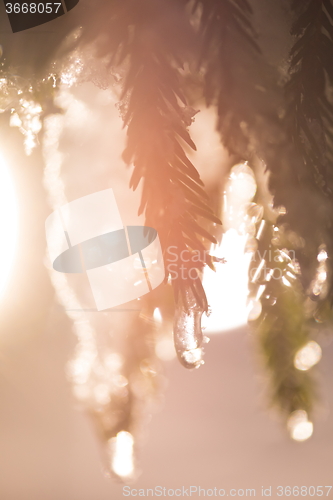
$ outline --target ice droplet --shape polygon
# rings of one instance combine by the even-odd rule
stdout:
[[[188,364],[197,366],[200,361],[201,363],[202,359],[203,352],[201,348],[198,348],[190,350],[184,352],[182,356],[186,363]]]
[[[191,369],[199,367],[203,362],[202,358],[203,354],[202,343],[203,345],[203,335],[201,327],[201,320],[203,309],[198,303],[190,287],[188,287],[180,297],[175,313],[174,328],[174,343],[178,358],[184,367]]]

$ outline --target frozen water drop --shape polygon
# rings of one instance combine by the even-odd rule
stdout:
[[[201,365],[202,364],[202,360],[203,352],[201,348],[191,349],[193,350],[184,351],[182,355],[182,356],[184,360],[187,365],[191,365],[191,367],[196,367]]]
[[[198,304],[191,288],[187,288],[181,297],[177,306],[175,314],[174,327],[174,342],[178,358],[185,368],[195,368],[201,364],[202,356],[202,351],[201,347],[203,342],[203,337],[201,325],[201,319],[203,311],[202,306]]]

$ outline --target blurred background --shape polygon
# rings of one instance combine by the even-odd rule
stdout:
[[[159,485],[169,488],[196,485],[206,488],[255,488],[258,496],[262,486],[329,485],[333,450],[332,404],[333,348],[327,337],[324,344],[323,358],[318,370],[320,404],[314,421],[315,429],[312,439],[299,443],[290,439],[277,412],[268,408],[267,384],[253,334],[246,324],[247,265],[242,256],[244,242],[234,242],[231,251],[226,247],[221,253],[227,257],[227,264],[221,264],[208,297],[219,299],[220,308],[213,308],[213,319],[217,314],[210,342],[205,350],[205,365],[198,370],[186,371],[175,358],[165,363],[165,388],[161,402],[153,415],[141,444],[139,469],[143,472],[132,488],[151,488]],[[90,420],[74,399],[65,369],[74,352],[75,344],[71,321],[55,297],[45,265],[44,220],[51,211],[42,184],[42,161],[37,148],[28,158],[25,154],[19,130],[3,126],[1,149],[8,185],[12,184],[12,212],[4,211],[1,219],[11,218],[15,226],[15,206],[17,210],[17,237],[3,238],[2,251],[11,265],[1,298],[0,415],[0,485],[1,497],[7,500],[53,499],[86,500],[122,497],[122,485],[105,477],[101,449]],[[89,83],[63,92],[67,110],[63,118],[63,135],[71,139],[60,143],[63,159],[62,177],[69,186],[78,178],[78,189],[89,189],[102,175],[106,152],[115,160],[109,178],[118,198],[126,197],[129,172],[119,166],[123,135],[120,118],[114,104],[117,98],[110,90],[101,90]],[[214,112],[203,109],[192,128],[199,152],[199,168],[208,187],[230,161],[222,149],[216,156],[219,141],[214,132]],[[94,175],[89,179],[79,174],[92,160],[95,166]],[[107,134],[96,139],[94,127],[88,127],[85,121],[98,124]],[[126,203],[122,200],[122,213],[126,215]],[[79,119],[73,120],[74,107]],[[3,276],[8,270],[5,264]]]
[[[103,467],[103,454],[90,419],[75,400],[66,373],[66,367],[74,352],[76,343],[71,320],[55,295],[46,262],[45,220],[55,206],[59,178],[68,198],[73,199],[109,186],[113,188],[125,221],[135,218],[140,195],[127,192],[130,173],[120,159],[126,137],[116,104],[118,99],[117,88],[102,89],[90,82],[70,87],[65,82],[57,102],[65,110],[58,121],[48,121],[48,143],[36,148],[27,156],[19,126],[9,126],[4,115],[0,113],[0,184],[1,204],[0,299],[0,498],[6,500],[97,500],[122,498],[122,485],[106,476]],[[313,420],[314,432],[312,438],[301,443],[291,440],[277,412],[269,407],[267,383],[252,329],[246,325],[247,269],[250,258],[244,254],[244,240],[230,237],[219,250],[219,256],[227,257],[227,264],[219,264],[215,279],[206,274],[208,298],[211,304],[218,297],[207,332],[211,340],[205,349],[205,365],[194,371],[186,371],[171,354],[164,356],[163,390],[157,407],[151,414],[140,444],[139,478],[131,486],[138,489],[159,486],[168,488],[191,487],[237,489],[256,488],[256,496],[261,496],[261,488],[273,486],[272,497],[277,499],[276,486],[311,486],[330,485],[333,454],[333,346],[329,336],[322,337],[323,356],[317,370],[319,404]],[[221,146],[218,134],[214,130],[216,117],[213,111],[202,106],[191,129],[198,148],[196,165],[209,190],[230,166],[231,160]],[[261,27],[263,45],[270,54],[272,65],[280,62],[289,44],[282,26],[283,9],[269,2],[260,9],[258,22]],[[51,179],[52,167],[59,160],[58,178]],[[45,178],[44,167],[50,173]]]

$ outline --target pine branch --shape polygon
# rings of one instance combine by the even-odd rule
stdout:
[[[199,276],[205,263],[212,264],[206,250],[208,243],[216,241],[209,231],[211,224],[220,223],[207,202],[208,197],[205,192],[199,174],[189,157],[189,150],[195,151],[196,147],[187,129],[191,122],[182,89],[180,73],[185,56],[195,45],[193,29],[185,12],[186,0],[165,0],[158,2],[151,0],[101,0],[99,12],[95,12],[89,25],[85,25],[79,43],[84,44],[94,40],[97,47],[97,56],[103,57],[110,53],[109,65],[122,68],[126,74],[123,86],[122,101],[124,124],[127,128],[127,145],[122,157],[128,165],[134,165],[130,186],[135,190],[142,180],[142,195],[139,213],[145,213],[146,225],[154,227],[158,231],[163,251],[167,277],[171,276],[175,289],[176,300],[180,289],[190,286],[194,291],[203,309],[207,310],[207,301]],[[189,251],[191,268],[181,260],[184,251]],[[169,252],[170,247],[177,256],[177,262],[172,261]],[[108,25],[108,31],[99,36],[100,26]],[[191,255],[200,253],[200,260],[192,262]]]
[[[295,286],[289,288],[273,280],[266,290],[268,295],[276,296],[276,302],[274,306],[263,303],[263,318],[258,327],[261,344],[267,365],[272,377],[272,399],[282,410],[289,414],[297,410],[304,410],[308,412],[312,410],[314,401],[314,384],[310,374],[306,371],[301,371],[294,367],[295,354],[309,342],[309,335],[307,326],[304,321],[303,296],[300,290],[295,290]]]
[[[205,82],[204,93],[208,105],[212,103],[217,105],[218,115],[217,128],[220,132],[222,141],[229,151],[242,157],[248,159],[251,151],[249,132],[254,128],[258,139],[263,135],[262,124],[263,117],[267,121],[273,112],[276,97],[273,97],[275,83],[277,79],[272,70],[263,60],[252,23],[252,10],[247,0],[196,0],[194,8],[201,12],[199,34],[201,49],[200,64],[205,72]],[[268,100],[267,92],[268,88],[272,91]]]
[[[140,45],[141,40],[135,40],[139,52],[132,57],[131,64],[135,66],[139,60],[140,67],[132,74],[130,70],[125,87],[130,93],[127,115],[125,119],[128,123],[128,141],[124,156],[128,162],[133,161],[134,167],[131,184],[135,188],[139,179],[143,179],[143,190],[140,212],[146,212],[146,224],[157,229],[160,236],[167,270],[172,262],[169,258],[168,249],[173,247],[178,256],[175,275],[178,286],[182,286],[180,281],[189,282],[196,290],[206,310],[206,301],[198,274],[190,275],[188,270],[180,277],[182,263],[180,256],[184,250],[191,250],[185,238],[190,238],[198,248],[202,236],[211,242],[216,242],[215,238],[195,221],[197,217],[196,212],[200,206],[205,206],[200,215],[216,222],[213,214],[205,202],[207,197],[201,186],[200,180],[184,149],[184,141],[195,151],[195,146],[190,137],[183,116],[183,109],[177,96],[181,95],[177,70],[173,68],[168,58],[161,54],[149,51]],[[202,259],[197,268],[202,269],[204,263]]]
[[[271,375],[271,387],[272,401],[287,415],[297,410],[311,411],[315,398],[314,383],[311,374],[306,371],[301,371],[296,368],[294,362],[297,352],[310,341],[310,329],[304,313],[304,295],[302,286],[299,280],[299,273],[297,261],[293,258],[295,254],[294,249],[282,248],[282,244],[289,244],[282,233],[274,231],[272,225],[266,222],[265,227],[258,242],[258,249],[251,263],[250,272],[250,295],[255,298],[259,293],[262,306],[262,311],[255,323],[259,338],[261,350],[264,356],[265,364]],[[260,266],[262,254],[265,260],[264,265]]]
[[[104,18],[110,27],[107,39],[97,39],[98,53],[103,54],[108,50],[114,53],[109,64],[116,66],[122,64],[126,71],[122,94],[124,113],[124,123],[127,127],[127,144],[123,156],[125,163],[135,165],[130,184],[135,190],[142,180],[142,196],[139,212],[146,215],[146,225],[154,227],[158,232],[161,242],[167,274],[175,284],[176,296],[185,287],[191,287],[203,309],[207,310],[207,302],[199,275],[207,260],[206,246],[208,242],[217,242],[209,230],[209,224],[220,223],[207,203],[208,199],[198,173],[189,157],[188,151],[197,149],[188,132],[189,122],[186,101],[181,88],[180,71],[184,55],[193,37],[192,28],[185,14],[185,3],[176,1],[132,0],[123,0],[104,4]],[[182,257],[184,251],[189,252],[189,264],[184,263]],[[91,40],[89,29],[83,36],[83,40]],[[199,261],[191,260],[194,253],[201,255]],[[176,263],[169,250],[178,257]],[[96,20],[92,32],[96,29]]]
[[[328,181],[328,166],[326,157],[327,145],[326,136],[332,137],[332,133],[326,123],[327,118],[323,117],[332,114],[332,106],[328,101],[326,95],[326,83],[331,84],[333,75],[332,69],[333,43],[332,39],[333,31],[332,19],[325,8],[325,4],[332,10],[333,6],[329,0],[324,1],[310,1],[306,3],[304,8],[292,27],[291,33],[296,37],[296,41],[290,52],[290,80],[286,86],[287,107],[288,113],[287,118],[292,139],[304,161],[304,178],[312,182],[314,187],[329,195],[332,191]]]
[[[309,0],[305,3],[293,2],[292,7],[297,17],[290,32],[297,38],[290,52],[290,80],[286,86],[287,111],[286,120],[286,126],[302,163],[298,176],[304,187],[311,192],[312,203],[309,196],[308,206],[312,206],[312,212],[307,220],[309,225],[308,229],[304,233],[307,248],[311,249],[305,262],[301,262],[303,268],[310,263],[312,274],[315,270],[316,255],[321,244],[325,243],[330,256],[333,251],[333,239],[331,229],[333,222],[333,106],[330,98],[333,81],[332,61],[333,57],[333,5],[331,0]],[[333,281],[329,284],[330,292],[330,300],[333,301]],[[309,273],[308,285],[313,276]]]

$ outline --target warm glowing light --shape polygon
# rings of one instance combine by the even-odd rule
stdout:
[[[248,270],[252,254],[243,252],[246,242],[246,236],[239,235],[235,229],[230,229],[223,235],[222,244],[214,253],[217,257],[224,257],[227,263],[216,263],[216,273],[209,268],[205,269],[203,284],[207,294],[208,302],[212,311],[210,316],[204,319],[204,324],[206,331],[210,333],[233,329],[246,324],[248,317],[248,312],[246,304],[248,295]]]
[[[195,348],[197,349],[192,349],[184,352],[182,355],[187,364],[195,365],[197,367],[204,363],[202,359],[203,353],[201,348]]]
[[[212,249],[212,255],[218,258],[225,258],[226,263],[216,263],[216,273],[209,268],[205,269],[203,283],[212,313],[204,322],[208,332],[219,332],[239,327],[247,323],[249,313],[253,308],[251,304],[247,305],[248,293],[248,270],[253,253],[257,248],[257,243],[253,236],[257,230],[255,225],[263,215],[263,210],[261,206],[251,202],[256,192],[256,184],[253,172],[246,163],[235,165],[232,169],[225,188],[223,221],[225,230],[221,245]],[[259,303],[255,309],[250,319],[254,319],[261,304]],[[258,275],[265,263],[263,259],[257,271]]]
[[[169,361],[175,358],[176,356],[172,334],[171,335],[172,329],[170,325],[170,333],[166,332],[167,328],[160,332],[157,338],[155,346],[155,352],[157,357],[163,361]],[[156,307],[153,312],[153,318],[157,326],[159,326],[162,324],[163,320],[160,309]]]
[[[261,300],[252,300],[249,302],[248,309],[248,321],[253,321],[259,318],[260,315],[262,311],[262,305],[260,301]]]
[[[266,260],[262,259],[253,276],[251,281],[253,282],[253,283],[257,281],[257,279],[259,276],[261,272],[265,265],[265,261]]]
[[[24,145],[25,151],[28,156],[30,155],[37,144],[37,135],[42,127],[42,123],[40,119],[40,116],[42,112],[42,107],[37,103],[33,101],[29,101],[22,99],[20,101],[20,108],[18,112],[12,112],[10,119],[10,126],[14,127],[18,127],[20,131],[24,136]]]
[[[107,370],[112,374],[116,373],[120,370],[124,363],[123,357],[118,353],[114,352],[111,352],[106,355],[104,359],[104,363]]]
[[[294,361],[294,366],[299,370],[304,371],[308,370],[318,363],[322,356],[322,351],[320,346],[314,341],[310,341],[302,348],[297,352]]]
[[[257,239],[260,239],[261,236],[266,223],[265,224],[265,220],[262,220],[259,226],[259,228],[257,234]]]
[[[284,285],[288,287],[291,287],[291,284],[285,276],[281,276],[283,277],[281,278]]]
[[[326,260],[328,257],[327,253],[323,248],[319,253],[317,257],[318,262],[322,262]]]
[[[114,473],[118,476],[124,478],[128,478],[133,474],[134,470],[133,443],[134,444],[133,436],[128,432],[122,431],[117,434],[115,438],[110,439],[108,443],[111,456],[111,467]]]
[[[8,167],[0,152],[0,231],[1,235],[0,258],[0,295],[2,295],[8,282],[14,259],[17,245],[18,231],[18,207],[16,195],[12,179],[10,175]]]
[[[98,384],[94,389],[94,398],[97,403],[101,405],[107,405],[110,401],[110,392],[109,387],[105,384]]]
[[[287,425],[292,439],[299,442],[304,441],[308,439],[312,436],[313,432],[313,423],[308,420],[308,416],[306,411],[302,410],[297,410],[291,414],[288,420],[288,424]]]
[[[86,384],[90,374],[92,366],[91,365],[91,360],[89,356],[85,353],[83,353],[80,358],[77,358],[71,362],[68,366],[68,372],[75,384]]]
[[[315,278],[311,284],[311,290],[314,296],[319,296],[323,299],[327,294],[328,290],[327,279],[327,267],[326,262],[328,255],[323,244],[317,256],[317,259],[319,263],[316,274]]]
[[[172,335],[163,334],[156,340],[155,351],[157,357],[163,361],[169,361],[173,360],[176,356]]]
[[[83,70],[83,64],[82,60],[78,57],[73,57],[69,62],[66,68],[61,74],[61,83],[69,87],[73,86],[77,81],[79,77]]]
[[[228,183],[227,190],[232,191],[233,196],[239,200],[243,200],[245,201],[254,197],[257,188],[255,180],[254,175],[251,168],[245,163],[241,163],[236,165],[231,169],[230,178],[231,182]]]
[[[153,314],[153,319],[154,319],[156,323],[162,323],[162,316],[159,308],[155,308]]]

